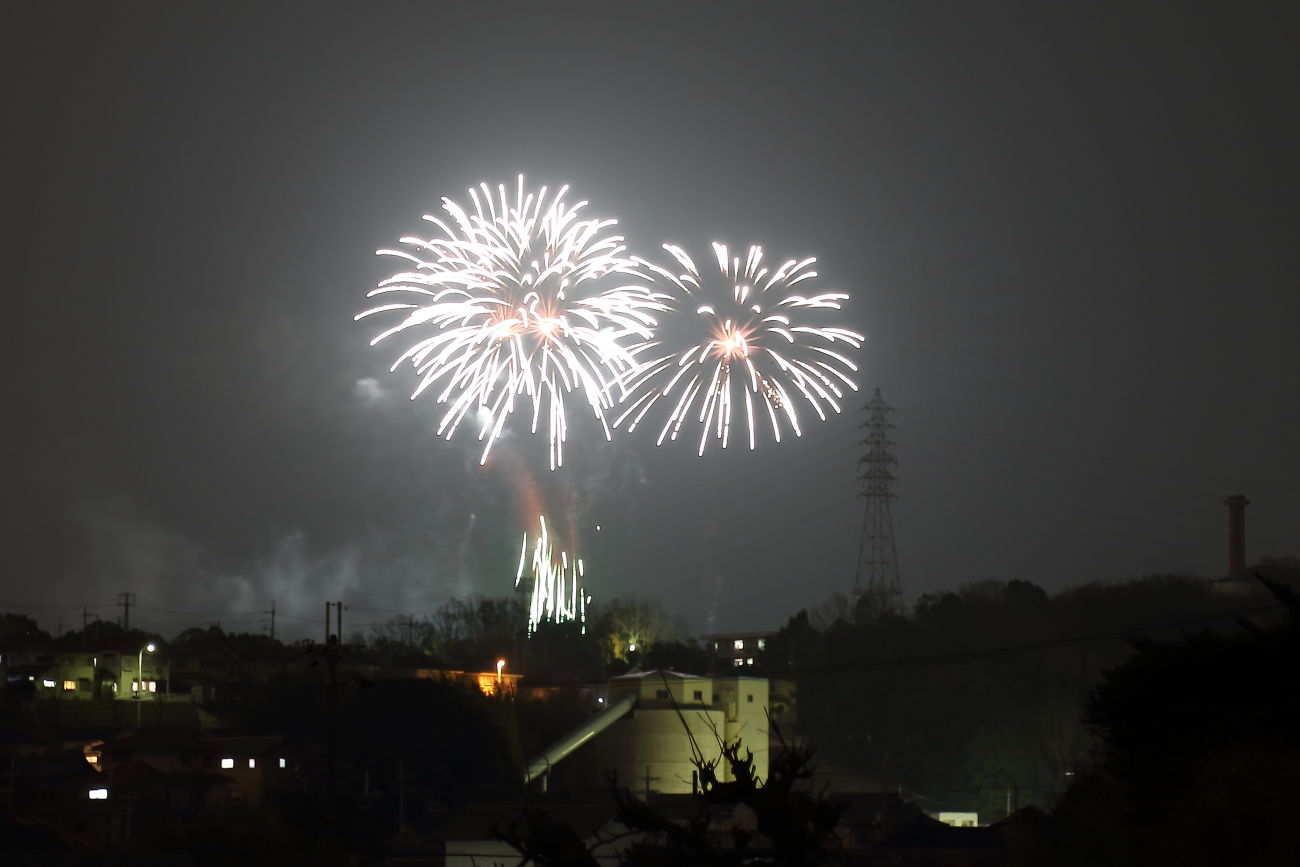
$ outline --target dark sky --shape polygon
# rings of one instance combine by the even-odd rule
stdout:
[[[3,104],[6,462],[0,608],[29,612],[49,628],[80,626],[82,606],[110,618],[118,591],[138,594],[133,621],[169,635],[195,622],[256,631],[274,598],[282,634],[312,634],[324,600],[344,598],[358,627],[395,613],[423,615],[455,594],[508,592],[526,519],[518,508],[523,480],[535,476],[554,520],[587,564],[593,596],[655,595],[700,631],[769,627],[852,586],[863,514],[856,475],[864,405],[877,385],[897,411],[897,544],[906,597],[985,579],[1028,578],[1050,589],[1180,570],[1214,577],[1225,569],[1225,495],[1249,495],[1248,555],[1300,555],[1300,301],[1300,118],[1297,16],[1293,4],[793,3],[8,3],[0,11]],[[758,452],[655,448],[652,436],[604,439],[576,422],[564,468],[550,474],[538,438],[512,436],[485,470],[472,436],[436,440],[434,407],[408,401],[410,373],[388,374],[392,351],[367,347],[375,327],[351,321],[392,265],[373,252],[422,227],[419,218],[481,180],[509,182],[521,171],[535,184],[571,184],[593,215],[616,215],[632,247],[762,243],[774,259],[815,254],[824,285],[852,294],[842,321],[867,335],[853,411]]]

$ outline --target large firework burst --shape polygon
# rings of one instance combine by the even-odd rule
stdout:
[[[843,292],[797,293],[795,287],[818,276],[810,267],[816,259],[790,260],[773,270],[764,265],[762,248],[752,245],[743,259],[731,256],[725,245],[714,243],[717,268],[704,276],[684,249],[665,243],[664,248],[686,272],[680,274],[652,263],[641,263],[673,291],[677,316],[660,337],[667,343],[678,329],[688,333],[685,345],[645,366],[626,409],[615,421],[616,427],[626,421],[631,432],[657,404],[668,409],[657,442],[676,438],[688,420],[704,425],[698,448],[701,456],[711,435],[727,447],[735,414],[741,413],[751,450],[765,419],[775,441],[780,442],[784,426],[801,436],[796,404],[808,405],[824,421],[828,410],[838,413],[845,390],[858,388],[850,376],[857,368],[835,345],[841,343],[857,349],[864,336],[832,324],[819,324],[848,297]]]
[[[590,600],[581,585],[584,569],[582,559],[570,558],[566,551],[556,552],[550,538],[545,517],[539,516],[540,532],[533,542],[531,559],[528,554],[529,548],[529,534],[524,534],[514,586],[519,586],[529,565],[533,584],[529,607],[528,634],[532,636],[541,622],[555,622],[578,621],[585,634],[586,607]]]
[[[483,463],[521,395],[531,403],[531,431],[536,434],[541,416],[546,415],[551,469],[561,464],[567,425],[564,401],[568,394],[580,391],[609,438],[605,415],[624,395],[624,383],[641,369],[637,357],[651,336],[654,310],[663,309],[662,297],[637,284],[635,262],[626,256],[622,236],[609,234],[616,220],[580,218],[586,202],[566,203],[567,185],[549,199],[545,186],[537,193],[526,192],[521,175],[512,200],[504,184],[494,191],[485,183],[469,191],[470,211],[444,197],[443,206],[451,221],[425,215],[441,234],[435,238],[402,237],[406,250],[378,250],[378,254],[406,259],[406,268],[381,282],[369,297],[398,295],[402,300],[377,305],[355,317],[402,312],[402,320],[373,339],[371,346],[398,333],[412,340],[392,366],[393,371],[409,360],[420,378],[412,399],[432,388],[438,402],[448,404],[436,432],[449,438],[471,410],[480,424],[478,438],[485,441]]]

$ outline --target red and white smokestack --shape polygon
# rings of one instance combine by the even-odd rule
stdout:
[[[1245,508],[1250,502],[1244,495],[1230,495],[1224,502],[1229,511],[1228,542],[1229,566],[1228,576],[1238,575],[1245,570],[1245,531],[1244,512]]]

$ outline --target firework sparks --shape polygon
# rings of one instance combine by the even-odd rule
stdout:
[[[766,421],[776,442],[781,441],[783,427],[802,436],[795,404],[807,404],[823,422],[829,410],[839,414],[845,389],[858,390],[850,375],[858,370],[852,361],[836,349],[839,342],[858,349],[865,337],[852,331],[831,325],[816,325],[817,320],[840,308],[847,295],[836,292],[798,294],[795,287],[816,277],[813,258],[787,261],[773,271],[764,265],[762,248],[752,245],[744,258],[730,256],[726,245],[713,244],[718,270],[704,277],[683,248],[665,244],[664,248],[686,272],[679,274],[652,263],[639,263],[672,288],[681,322],[691,334],[687,347],[644,366],[626,410],[614,421],[616,427],[626,422],[630,433],[658,403],[669,410],[657,441],[676,439],[684,424],[692,419],[704,425],[698,448],[701,456],[711,436],[728,445],[735,415],[742,417],[751,450],[756,447],[757,431]]]
[[[400,298],[365,310],[355,318],[399,314],[404,318],[374,338],[372,345],[398,334],[413,340],[392,365],[392,371],[409,361],[420,378],[411,399],[430,389],[447,406],[436,431],[449,439],[470,410],[480,422],[479,439],[486,441],[480,462],[484,462],[521,395],[531,406],[531,432],[536,433],[542,415],[546,417],[551,469],[560,465],[567,426],[564,397],[580,391],[609,439],[605,413],[625,396],[625,383],[642,370],[638,357],[650,340],[654,311],[665,309],[664,296],[644,287],[635,262],[626,256],[622,236],[609,233],[617,221],[579,218],[587,202],[566,203],[567,185],[548,200],[547,188],[526,193],[522,175],[512,200],[504,185],[469,190],[471,210],[445,198],[442,205],[451,220],[425,215],[440,233],[436,238],[402,237],[406,249],[377,251],[407,261],[403,270],[380,283],[368,297]]]
[[[519,587],[527,568],[531,566],[533,585],[529,609],[528,632],[530,637],[541,622],[561,623],[576,620],[581,624],[581,630],[585,635],[586,607],[590,600],[581,586],[584,570],[582,559],[570,558],[566,551],[555,552],[548,532],[545,516],[540,516],[540,533],[532,544],[532,554],[530,559],[528,533],[524,534],[514,586]]]

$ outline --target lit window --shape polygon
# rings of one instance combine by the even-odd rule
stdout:
[[[157,689],[157,681],[146,681],[147,687],[147,691],[151,692],[156,693]]]
[[[88,790],[88,798],[94,800],[106,800],[108,797],[108,788],[97,788]]]
[[[743,639],[736,639],[733,644],[734,650],[743,650],[745,645]]]
[[[761,651],[765,649],[765,639],[759,638],[761,639],[757,639],[757,649]]]
[[[98,764],[99,756],[93,755],[85,755],[86,760],[89,764],[94,765]]]
[[[234,758],[221,758],[221,768],[226,769],[233,769],[234,765]]]
[[[751,667],[754,663],[754,659],[751,657],[746,659],[745,664]]]
[[[133,679],[132,682],[132,692],[139,692],[139,682]]]
[[[278,761],[280,768],[287,768],[287,763],[286,759],[282,757]]]
[[[248,766],[251,770],[256,767],[256,760],[252,758],[248,759]]]
[[[56,681],[49,679],[42,679],[42,685],[47,688],[54,688],[56,685]]]
[[[77,687],[76,681],[72,680],[64,680],[63,683],[63,691],[75,691]]]
[[[742,667],[744,663],[743,659],[737,658],[733,660],[734,667]]]

